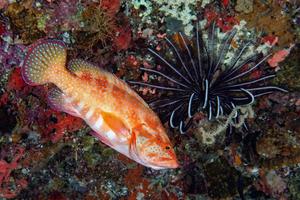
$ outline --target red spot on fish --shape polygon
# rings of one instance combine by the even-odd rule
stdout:
[[[81,77],[82,80],[85,81],[89,82],[92,81],[92,78],[90,74],[83,74]]]
[[[95,82],[97,86],[101,89],[103,89],[107,88],[108,84],[108,81],[103,77],[104,78],[99,78],[95,79]]]
[[[112,91],[112,96],[114,97],[121,102],[122,102],[126,94],[126,91],[120,89],[119,87],[113,86],[112,90],[111,93]]]

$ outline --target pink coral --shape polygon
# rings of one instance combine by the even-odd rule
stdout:
[[[273,68],[277,67],[279,63],[283,61],[289,54],[291,49],[293,46],[293,44],[290,48],[281,50],[276,52],[269,60],[268,58],[268,64]]]

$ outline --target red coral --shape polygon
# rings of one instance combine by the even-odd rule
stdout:
[[[255,70],[255,71],[251,73],[249,78],[252,79],[257,79],[261,77],[262,75],[262,71],[260,70]]]
[[[48,131],[51,132],[55,129],[55,133],[51,135],[51,140],[52,142],[56,142],[60,140],[63,136],[66,131],[70,131],[70,132],[78,130],[83,124],[81,119],[70,115],[65,116],[61,114],[60,114],[56,116],[58,122],[49,126],[48,127]]]
[[[272,46],[274,46],[278,41],[278,37],[272,35],[268,35],[268,36],[263,37],[261,41],[264,43],[266,43]]]
[[[222,3],[224,7],[227,7],[229,4],[230,0],[222,0]]]
[[[218,13],[213,9],[209,7],[207,7],[204,14],[205,18],[207,21],[207,26],[208,26],[214,21],[216,21],[216,25],[224,32],[230,31],[233,27],[234,25],[239,24],[239,20],[237,19],[233,16],[228,16],[227,13]]]
[[[26,85],[23,79],[22,78],[21,72],[21,68],[18,68],[14,69],[10,76],[7,84],[7,88],[10,90],[17,90],[17,91],[22,89]]]
[[[83,124],[83,122],[80,118],[74,117],[70,115],[50,109],[45,111],[42,107],[43,111],[41,111],[38,109],[32,113],[29,114],[31,115],[35,115],[34,122],[37,123],[38,128],[44,140],[50,140],[55,143],[56,142],[60,140],[66,132],[71,131],[69,132],[75,131],[81,128]]]
[[[14,150],[14,157],[10,163],[9,163],[2,159],[0,161],[0,197],[5,198],[14,198],[23,188],[27,187],[27,181],[24,179],[15,180],[16,189],[14,190],[10,189],[11,178],[10,176],[12,171],[16,169],[18,167],[20,158],[24,155],[25,148],[21,147],[16,147]],[[1,152],[1,154],[6,154],[5,152]]]
[[[230,31],[233,27],[234,25],[239,24],[239,21],[233,16],[226,16],[224,17],[219,17],[217,21],[217,26],[224,32]]]
[[[108,14],[113,15],[114,15],[119,11],[120,7],[120,0],[102,0],[101,2],[100,0],[100,5],[101,9],[105,10]]]
[[[7,104],[8,100],[8,93],[6,93],[2,94],[2,96],[0,98],[0,107],[6,104]]]
[[[0,36],[2,36],[5,32],[6,31],[5,26],[3,23],[0,23]]]
[[[118,29],[117,34],[115,38],[114,39],[114,45],[115,47],[118,51],[123,50],[127,50],[131,43],[131,30],[127,27],[123,28],[119,28],[119,31]]]
[[[140,64],[140,62],[135,56],[131,55],[127,57],[125,61],[126,65],[127,66],[133,68],[137,68]]]
[[[211,24],[211,22],[215,20],[218,16],[217,12],[213,11],[215,10],[209,9],[205,9],[204,16],[207,21],[207,25]]]

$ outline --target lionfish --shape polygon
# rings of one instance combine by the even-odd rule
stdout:
[[[222,116],[229,116],[237,106],[243,106],[250,105],[259,97],[276,91],[285,92],[288,91],[276,86],[267,85],[265,81],[275,77],[275,74],[267,71],[265,65],[266,61],[270,58],[271,54],[265,56],[253,53],[247,56],[247,51],[253,42],[244,40],[227,63],[226,58],[238,29],[234,28],[230,31],[221,39],[217,35],[217,28],[214,22],[208,29],[207,40],[197,24],[195,31],[195,36],[189,41],[182,33],[178,33],[178,38],[177,43],[170,39],[165,38],[168,48],[171,54],[171,58],[164,56],[148,47],[149,52],[157,58],[163,70],[152,69],[141,67],[140,69],[158,76],[165,80],[158,84],[154,83],[133,81],[128,81],[133,84],[154,88],[164,91],[162,95],[148,104],[160,115],[163,122],[167,122],[171,128],[178,128],[180,133],[184,133],[191,127],[195,114],[199,112],[204,113],[209,121],[220,118]],[[257,71],[264,72],[260,77],[252,78],[251,74]],[[235,112],[235,119],[240,114]],[[247,127],[245,123],[243,125]]]

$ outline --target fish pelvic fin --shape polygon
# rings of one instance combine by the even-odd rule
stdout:
[[[30,85],[39,85],[51,82],[51,74],[58,76],[56,72],[65,68],[67,54],[65,45],[62,41],[56,40],[44,40],[32,45],[29,49],[26,55],[22,69],[22,75],[25,82]]]

